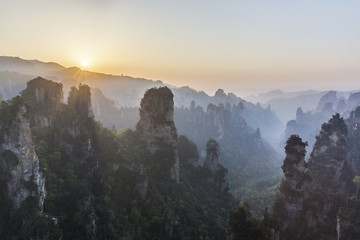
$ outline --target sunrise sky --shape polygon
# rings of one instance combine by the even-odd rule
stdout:
[[[286,90],[317,89],[360,89],[360,0],[250,0],[246,1],[238,0],[185,0],[179,1],[165,0],[161,1],[137,0],[0,0],[0,55],[57,62],[67,67],[78,66],[93,71],[142,77],[166,82],[176,86],[187,85],[213,94],[217,88],[243,95],[279,88]]]

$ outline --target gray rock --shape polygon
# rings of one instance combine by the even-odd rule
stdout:
[[[29,196],[38,198],[39,210],[42,211],[44,202],[46,195],[45,184],[45,180],[39,168],[39,160],[36,154],[30,128],[29,120],[25,117],[27,110],[24,104],[20,105],[17,113],[10,126],[0,126],[3,127],[8,127],[9,131],[4,133],[1,137],[2,141],[0,148],[0,152],[2,155],[6,152],[7,154],[12,156],[12,163],[5,159],[3,163],[6,169],[9,173],[10,177],[7,183],[8,191],[8,198],[12,201],[15,208],[19,208],[22,202]]]
[[[174,162],[170,170],[170,177],[178,183],[180,179],[179,172],[179,160],[177,148],[177,131],[174,122],[174,105],[172,92],[166,87],[162,87],[160,88],[152,88],[146,92],[141,102],[140,115],[140,119],[136,127],[141,139],[145,142],[147,149],[153,154],[159,151],[170,151],[172,154],[172,159],[168,159]]]

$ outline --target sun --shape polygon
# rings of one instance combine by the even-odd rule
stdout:
[[[84,67],[90,66],[89,65],[88,61],[84,60],[83,60],[81,64],[82,64],[83,68]]]

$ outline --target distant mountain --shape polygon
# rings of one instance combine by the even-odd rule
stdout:
[[[293,97],[287,98],[275,98],[270,100],[265,103],[266,106],[270,106],[271,109],[276,112],[280,119],[284,122],[294,118],[295,116],[295,112],[298,107],[300,107],[305,111],[310,111],[315,110],[316,105],[313,103],[317,103],[326,92],[314,92],[312,93],[307,93],[302,95],[298,95]]]
[[[245,99],[254,103],[260,103],[264,107],[270,107],[277,115],[283,123],[295,118],[296,109],[301,108],[304,112],[311,111],[321,112],[326,102],[332,102],[334,105],[334,107],[339,103],[341,99],[347,99],[352,94],[359,91],[358,90],[346,91],[331,91],[329,92],[333,92],[332,96],[328,95],[329,91],[303,90],[305,91],[286,92],[279,90],[274,90],[256,95],[245,97]],[[322,99],[323,95],[327,95],[327,99]],[[324,103],[319,103],[321,99]]]
[[[38,76],[61,83],[62,83],[65,96],[72,86],[77,86],[81,83],[86,84],[93,88],[101,89],[105,96],[114,102],[115,108],[128,107],[138,107],[145,90],[155,87],[168,86],[174,94],[174,101],[175,107],[189,107],[192,100],[205,109],[209,103],[218,104],[224,104],[228,103],[232,105],[242,103],[245,108],[243,116],[248,123],[253,128],[260,128],[262,135],[266,138],[272,138],[280,134],[283,130],[284,126],[278,118],[275,113],[258,105],[246,101],[232,93],[227,94],[220,88],[214,96],[209,96],[205,92],[193,90],[189,87],[181,87],[179,88],[166,84],[159,80],[155,81],[142,78],[135,78],[128,76],[121,76],[85,71],[75,67],[66,68],[56,63],[46,63],[36,60],[26,60],[16,57],[1,57],[0,64],[0,91],[6,100],[15,96],[26,87],[26,82]]]
[[[269,101],[273,99],[277,99],[279,98],[284,99],[288,99],[296,97],[303,95],[306,95],[318,93],[319,91],[312,90],[308,90],[291,92],[285,92],[281,90],[277,89],[278,90],[273,90],[268,92],[257,94],[259,95],[253,95],[245,97],[245,99],[254,103],[258,103],[257,102],[264,104]]]
[[[317,102],[314,101],[313,105],[315,109],[311,111],[304,111],[300,106],[296,111],[296,116],[294,119],[287,122],[284,136],[281,144],[283,145],[288,138],[293,134],[299,135],[303,140],[308,142],[310,149],[315,142],[316,138],[315,138],[320,129],[320,126],[335,114],[338,113],[345,117],[349,117],[351,112],[356,109],[356,107],[360,106],[360,92],[356,92],[352,93],[345,92],[329,91],[324,94]],[[349,94],[348,98],[344,97]]]
[[[25,60],[18,57],[12,57],[0,56],[0,72],[5,71],[16,72],[20,72],[24,74],[37,75],[39,71],[40,72],[45,73],[51,73],[56,71],[60,71],[66,68],[62,66],[61,65],[56,63],[50,62],[47,63],[36,60]]]

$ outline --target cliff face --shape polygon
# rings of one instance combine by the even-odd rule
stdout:
[[[74,114],[80,118],[93,118],[93,115],[91,103],[91,97],[90,88],[88,85],[84,85],[80,84],[79,88],[73,87],[71,88],[68,99],[68,111],[70,111],[77,114]]]
[[[325,232],[330,236],[334,236],[336,226],[343,236],[347,225],[346,218],[340,207],[348,205],[352,207],[347,198],[354,193],[354,188],[352,180],[354,176],[351,163],[351,158],[349,152],[347,127],[343,119],[337,113],[328,122],[323,124],[321,130],[316,138],[316,141],[308,162],[304,161],[306,144],[297,135],[293,135],[288,139],[286,147],[286,156],[282,168],[285,176],[280,187],[280,195],[274,205],[274,213],[281,226],[282,239],[292,236],[298,236],[291,239],[316,239],[320,237],[319,232]]]
[[[65,117],[64,121],[65,125],[64,127],[67,131],[64,137],[66,142],[67,153],[72,157],[75,162],[76,166],[84,170],[84,174],[88,175],[96,169],[98,168],[98,162],[95,158],[94,153],[94,148],[96,137],[93,132],[95,125],[91,104],[91,98],[90,87],[86,85],[80,85],[79,88],[72,87],[68,98],[68,102],[64,113]]]
[[[279,219],[282,231],[296,227],[296,222],[299,218],[301,214],[303,206],[304,200],[304,193],[306,188],[306,184],[311,180],[308,175],[306,171],[306,164],[304,160],[306,153],[305,148],[307,144],[303,142],[301,138],[296,135],[292,135],[288,140],[285,148],[286,156],[284,163],[282,167],[284,173],[284,177],[281,184],[280,189],[280,195],[278,200],[282,205],[281,207],[283,211],[279,211],[279,209],[276,210],[284,213]]]
[[[328,190],[341,192],[345,191],[352,181],[353,175],[349,165],[350,161],[347,149],[347,127],[344,120],[337,113],[328,123],[324,123],[321,130],[316,139],[316,142],[308,162],[310,171],[315,184],[319,185],[323,188],[327,188]]]
[[[12,111],[13,117],[10,121],[6,123],[4,122],[0,123],[0,144],[0,161],[3,173],[1,174],[8,176],[7,181],[8,196],[14,208],[19,208],[22,202],[29,197],[34,197],[38,203],[39,209],[41,212],[46,195],[45,186],[45,180],[39,169],[39,160],[34,148],[28,116],[28,110],[21,98],[16,97],[7,108]]]
[[[281,162],[281,158],[268,143],[261,138],[263,131],[262,129],[256,130],[248,126],[243,116],[246,109],[242,102],[231,105],[229,103],[216,105],[209,103],[205,112],[202,107],[199,107],[193,101],[189,108],[179,108],[175,109],[175,115],[176,127],[179,134],[189,137],[198,147],[199,154],[202,158],[206,158],[206,142],[210,139],[216,140],[223,148],[221,160],[221,164],[228,169],[230,188],[235,191],[244,186],[247,182],[256,181],[260,178],[265,178],[273,175],[278,174]]]
[[[348,138],[347,145],[351,155],[351,165],[355,175],[360,175],[360,107],[357,107],[355,110],[350,113],[350,117],[347,119],[348,133]]]
[[[211,176],[209,180],[219,189],[223,192],[228,190],[228,178],[227,180],[228,173],[227,169],[222,166],[219,162],[220,150],[219,145],[215,140],[211,139],[207,142],[206,148],[207,152],[204,167],[211,171]]]
[[[166,87],[157,88],[153,88],[147,91],[141,101],[140,115],[140,119],[136,127],[141,139],[145,142],[147,149],[153,154],[163,152],[167,152],[168,161],[171,161],[171,165],[170,174],[171,178],[177,182],[179,182],[179,162],[177,146],[177,131],[174,122],[174,105],[172,92]]]
[[[32,108],[34,124],[39,126],[44,127],[52,126],[56,120],[59,116],[59,113],[62,108],[63,102],[63,94],[62,85],[39,77],[32,80],[27,83],[27,88],[21,93],[23,98],[27,101]]]
[[[95,192],[101,183],[101,179],[98,160],[94,153],[96,141],[95,130],[95,124],[92,113],[90,88],[86,85],[81,85],[77,88],[72,86],[68,99],[68,105],[64,104],[62,100],[62,85],[42,78],[38,78],[28,82],[28,87],[21,93],[32,109],[31,118],[33,120],[32,125],[43,135],[36,142],[53,141],[51,148],[57,150],[60,158],[63,162],[64,168],[66,168],[66,164],[71,164],[75,175],[81,179],[85,179],[92,183],[91,188]],[[93,200],[88,192],[83,192],[72,199],[72,203],[78,210],[82,216],[82,220],[86,234],[88,239],[93,239],[95,235],[96,224]],[[54,163],[48,159],[51,155],[49,152],[42,153],[47,157],[43,157],[42,161],[46,163],[46,167]],[[46,173],[45,169],[45,176],[49,177]],[[49,186],[54,183],[49,182]],[[53,191],[48,189],[49,193]]]

